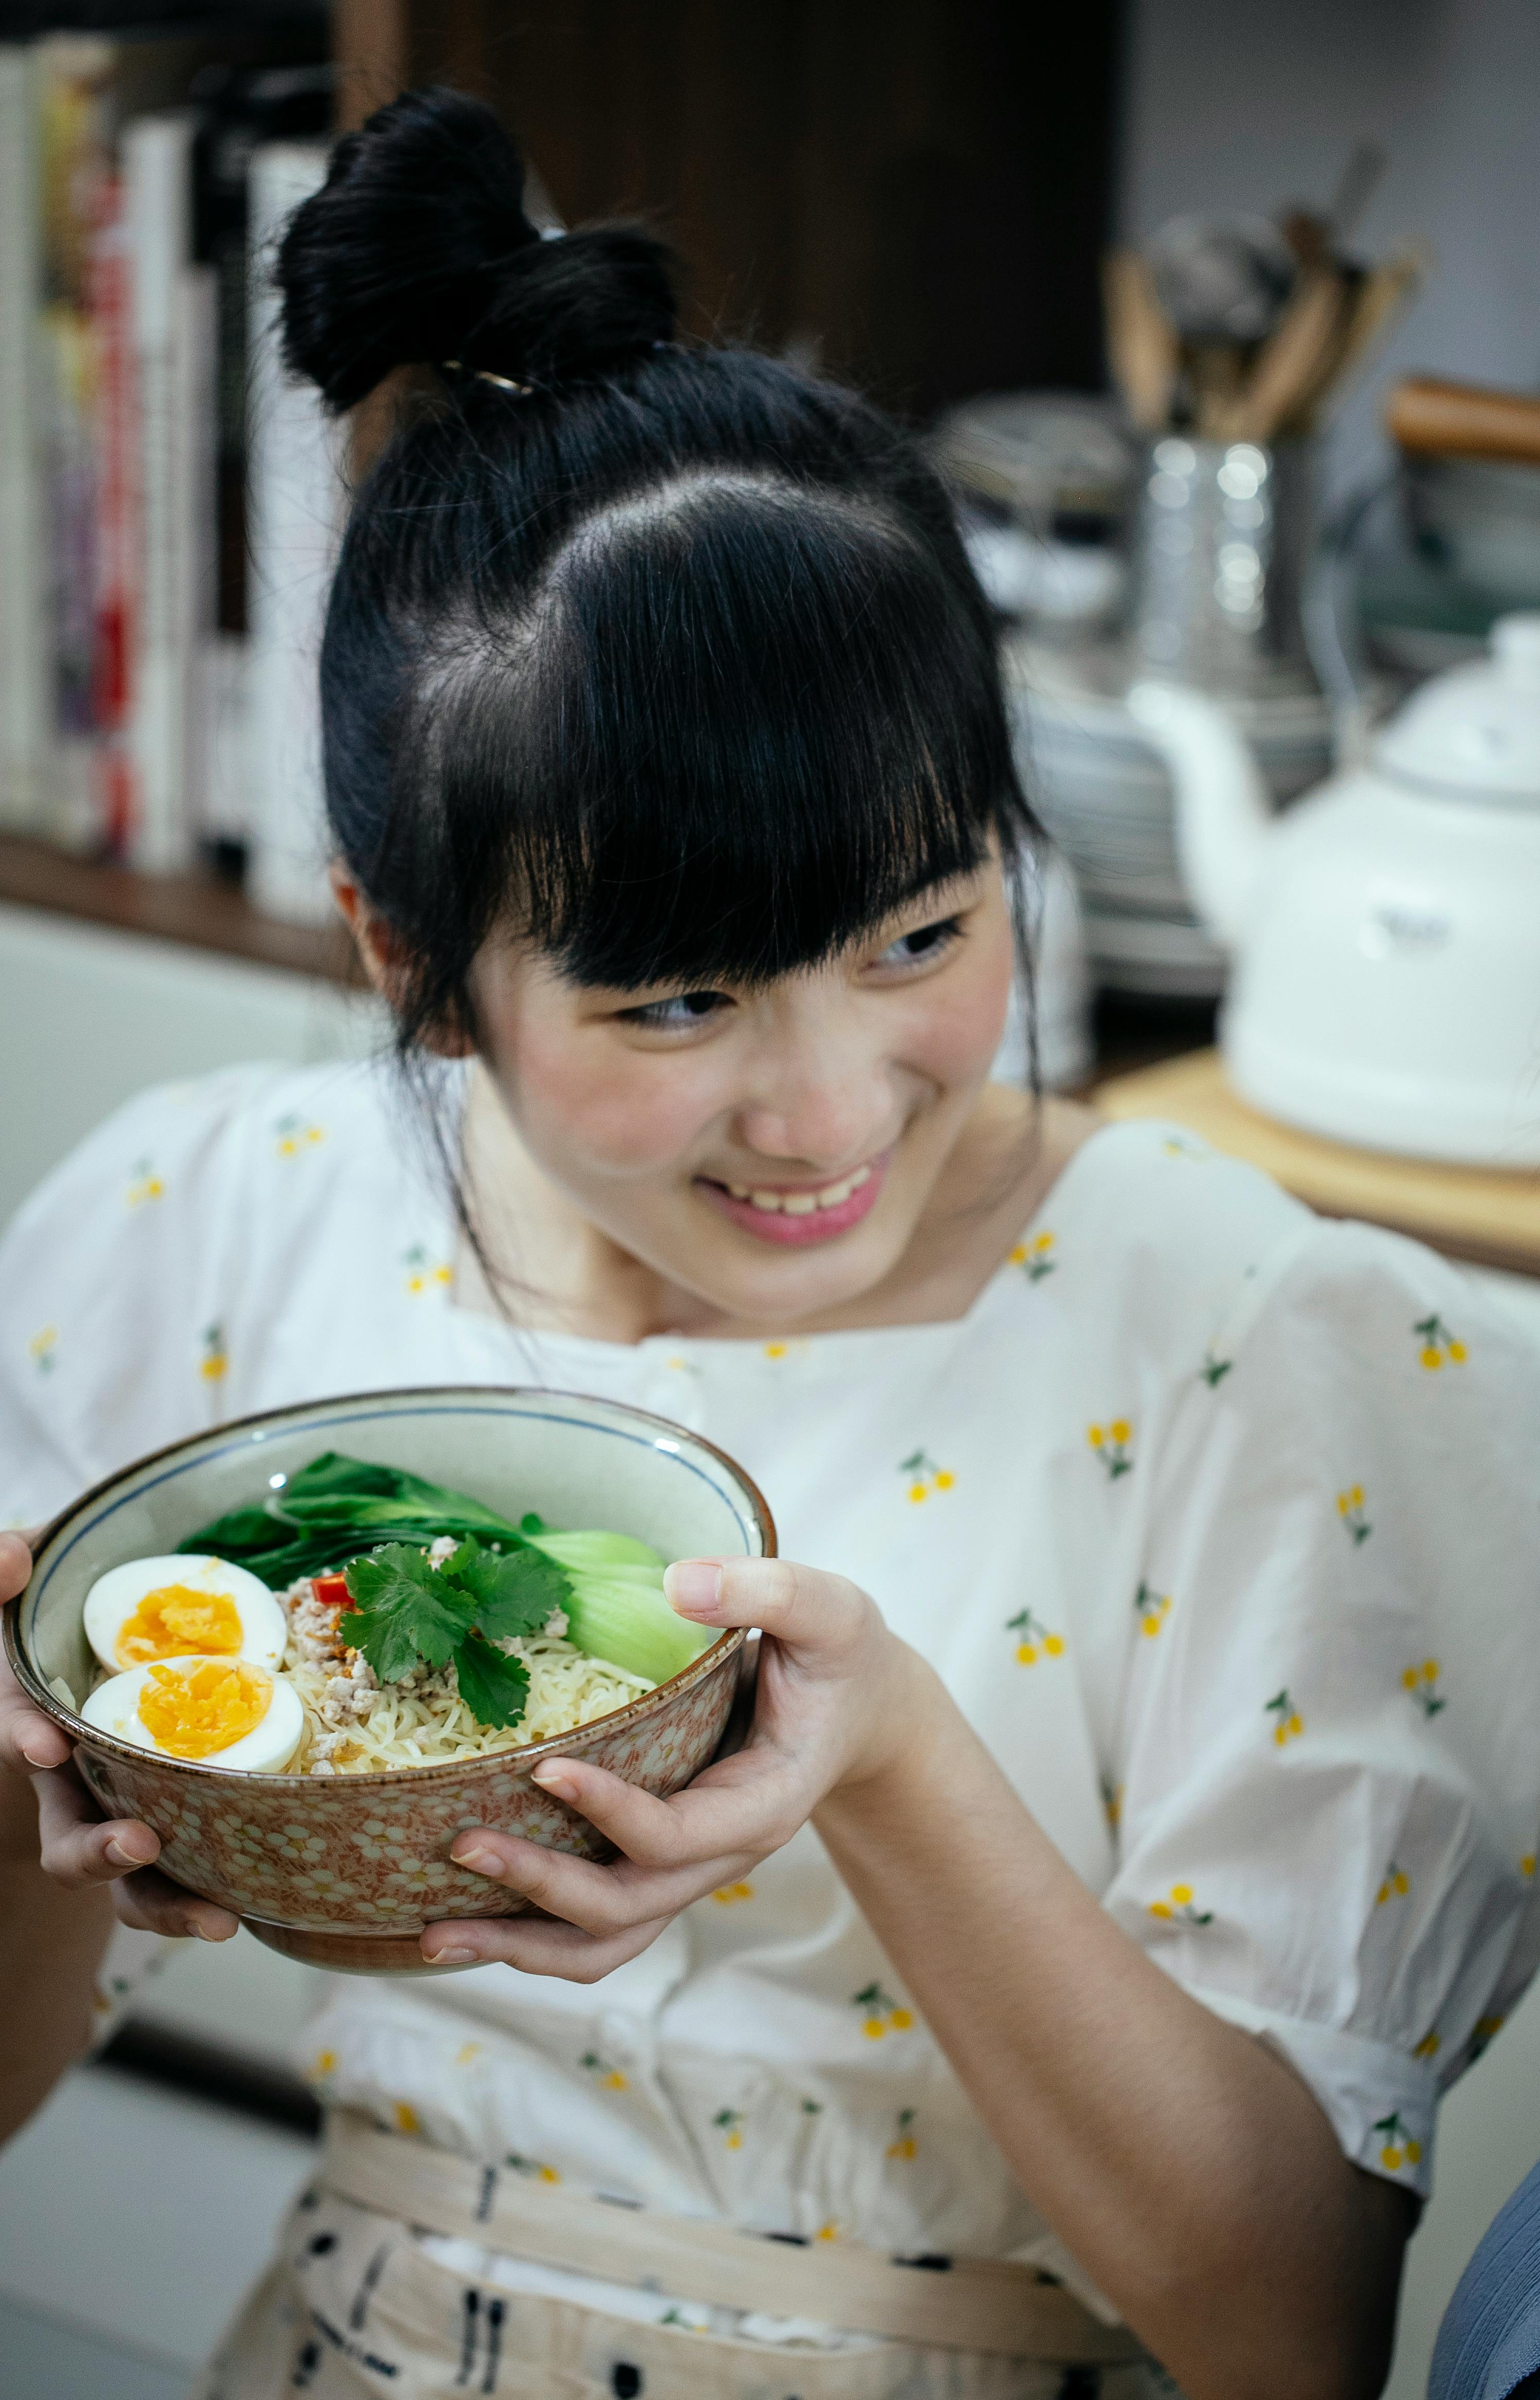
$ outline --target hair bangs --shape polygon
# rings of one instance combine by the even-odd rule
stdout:
[[[994,694],[992,661],[928,550],[876,510],[766,481],[714,475],[609,511],[579,529],[552,562],[530,619],[483,621],[442,674],[435,775],[447,839],[494,820],[503,833],[500,856],[463,862],[495,900],[488,918],[551,951],[577,982],[622,989],[723,979],[755,986],[830,957],[920,892],[974,871],[993,837],[1014,852],[1012,766]]]

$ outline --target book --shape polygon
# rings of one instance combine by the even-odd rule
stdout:
[[[279,297],[270,272],[273,252],[291,213],[325,178],[328,150],[318,143],[276,143],[257,147],[252,158],[249,227],[251,349],[248,484],[252,845],[247,884],[258,907],[295,922],[322,923],[331,914],[322,785],[318,668],[326,606],[345,515],[345,435],[324,412],[316,390],[285,374],[279,349]]]
[[[32,53],[24,45],[0,46],[0,828],[41,832],[46,814],[42,770],[48,709],[48,648],[45,638],[42,486],[34,454],[34,352],[38,242],[34,91]]]

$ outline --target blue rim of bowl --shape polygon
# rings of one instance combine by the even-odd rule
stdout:
[[[252,1433],[308,1419],[312,1411],[344,1410],[354,1424],[375,1403],[381,1417],[401,1414],[401,1403],[556,1400],[613,1412],[651,1435],[583,1420],[583,1427],[654,1448],[692,1449],[718,1462],[745,1502],[766,1559],[778,1555],[774,1520],[757,1484],[728,1452],[674,1420],[599,1396],[540,1386],[454,1385],[410,1387],[334,1396],[261,1411],[209,1428],[145,1454],[99,1481],[55,1516],[42,1530],[34,1548],[34,1576],[3,1608],[5,1654],[20,1689],[75,1744],[129,1766],[154,1766],[222,1782],[247,1781],[250,1772],[177,1758],[118,1739],[65,1708],[40,1677],[21,1643],[20,1618],[36,1577],[36,1563],[69,1527],[116,1492],[118,1507],[139,1494],[120,1489],[151,1468],[197,1450],[206,1458],[241,1448]],[[627,1703],[562,1735],[470,1759],[321,1779],[328,1786],[349,1790],[423,1783],[482,1769],[507,1768],[570,1750],[575,1739],[650,1715],[660,1702],[717,1669],[747,1642],[745,1630],[730,1628],[677,1673]],[[318,1779],[309,1775],[264,1775],[263,1788],[314,1792]],[[427,1413],[515,1414],[518,1411],[441,1407]],[[675,1462],[710,1481],[689,1459],[679,1454]],[[68,1548],[48,1567],[49,1577],[68,1554]],[[164,1480],[184,1470],[170,1466]]]

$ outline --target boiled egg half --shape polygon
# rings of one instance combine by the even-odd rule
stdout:
[[[215,1557],[174,1554],[129,1561],[100,1577],[90,1589],[84,1606],[83,1630],[96,1656],[109,1670],[127,1670],[173,1657],[224,1656],[273,1669],[282,1663],[287,1631],[286,1615],[266,1586],[248,1571]]]
[[[87,1723],[127,1742],[167,1756],[253,1772],[283,1772],[298,1748],[304,1729],[304,1710],[293,1687],[250,1659],[225,1656],[182,1657],[145,1663],[102,1682],[87,1698],[80,1712]]]

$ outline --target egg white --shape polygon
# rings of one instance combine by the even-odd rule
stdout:
[[[112,1670],[123,1670],[116,1646],[123,1627],[149,1593],[178,1584],[197,1592],[229,1597],[240,1619],[241,1642],[238,1653],[229,1654],[271,1670],[282,1663],[287,1631],[285,1612],[266,1586],[250,1571],[211,1556],[172,1554],[126,1561],[97,1579],[86,1598],[83,1619],[84,1632],[98,1659]]]
[[[194,1763],[256,1772],[283,1772],[299,1746],[304,1729],[304,1711],[298,1696],[291,1684],[273,1678],[268,1708],[256,1726],[223,1750],[211,1751]],[[203,1661],[190,1657],[146,1663],[104,1681],[89,1695],[79,1713],[88,1724],[161,1756],[175,1756],[159,1743],[139,1715],[140,1698],[156,1665],[186,1666]],[[211,1662],[227,1667],[236,1663],[228,1654],[220,1654]]]

